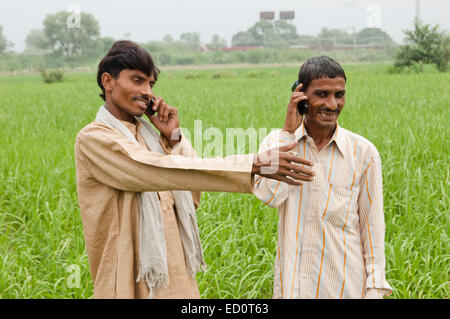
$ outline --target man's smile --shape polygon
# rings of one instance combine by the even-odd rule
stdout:
[[[142,98],[136,98],[134,99],[141,108],[146,109],[148,105],[148,101],[146,99]]]
[[[319,117],[320,118],[324,120],[335,120],[338,118],[340,111],[326,111],[320,110],[322,111],[318,111],[317,113]]]

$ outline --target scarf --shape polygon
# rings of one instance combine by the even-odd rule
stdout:
[[[140,234],[139,238],[140,244],[140,264],[139,273],[136,282],[143,280],[146,282],[150,291],[149,298],[153,298],[155,288],[165,288],[169,283],[166,246],[164,236],[164,229],[158,196],[156,192],[138,192],[140,219]],[[207,269],[204,261],[193,200],[192,195],[190,191],[171,191],[176,208],[176,217],[182,243],[188,274],[193,277],[198,271]],[[102,105],[97,113],[95,121],[111,127],[119,131],[130,140],[137,144],[139,144],[135,137],[121,121],[116,118]],[[148,121],[141,118],[135,117],[142,125],[139,132],[145,141],[146,144],[151,151],[166,155],[160,143],[159,135],[153,128]]]

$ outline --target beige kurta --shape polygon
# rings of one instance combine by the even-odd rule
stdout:
[[[140,127],[127,122],[123,122],[136,137],[140,144],[136,145],[115,129],[99,123],[92,123],[83,128],[77,136],[75,144],[75,155],[77,174],[77,190],[84,231],[85,243],[92,277],[94,284],[94,298],[147,298],[149,294],[148,286],[143,282],[135,283],[139,270],[139,212],[137,192],[148,191],[157,191],[160,199],[165,236],[169,277],[169,286],[164,289],[156,289],[155,298],[200,298],[196,280],[187,274],[182,245],[176,220],[173,198],[170,190],[191,190],[197,207],[200,199],[200,191],[220,191],[248,193],[252,191],[251,169],[252,165],[252,155],[241,157],[239,162],[232,156],[223,161],[196,158],[196,161],[182,161],[178,158],[149,151],[138,131]],[[196,156],[188,140],[184,137],[171,151],[163,137],[162,142],[165,149],[173,154],[179,154],[189,157]]]

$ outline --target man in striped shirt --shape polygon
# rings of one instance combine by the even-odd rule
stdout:
[[[392,289],[385,279],[385,262],[384,243],[385,227],[384,218],[381,161],[376,147],[368,140],[339,126],[337,119],[345,104],[346,73],[337,62],[327,56],[310,58],[299,70],[299,84],[293,93],[287,108],[287,114],[283,129],[272,131],[262,142],[259,152],[298,141],[295,152],[314,163],[312,168],[316,175],[312,181],[296,186],[259,176],[255,181],[254,194],[268,206],[279,208],[278,240],[274,276],[274,298],[381,298],[392,293]],[[297,109],[297,104],[305,99],[309,106],[303,118]]]

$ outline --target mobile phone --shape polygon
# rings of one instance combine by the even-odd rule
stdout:
[[[147,113],[148,111],[149,115],[152,115],[157,111],[153,110],[152,106],[153,108],[154,102],[155,102],[153,98],[149,101],[146,111]]]
[[[302,100],[297,104],[297,108],[300,114],[303,115],[307,112],[308,109],[308,105],[307,100]],[[298,80],[292,85],[292,86],[291,90],[294,91],[300,83]],[[303,87],[302,87],[301,91],[303,91]]]

